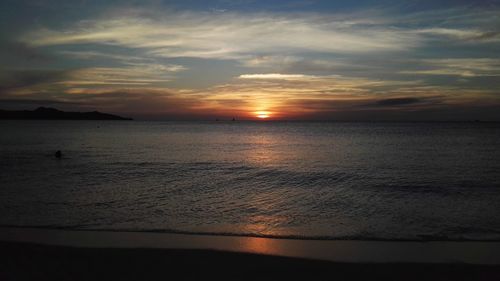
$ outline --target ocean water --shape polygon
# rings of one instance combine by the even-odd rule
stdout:
[[[451,240],[500,240],[500,123],[398,123],[246,122],[154,122],[124,121],[0,121],[0,225],[83,229],[174,232],[324,239]],[[56,159],[53,153],[62,149],[63,159]]]

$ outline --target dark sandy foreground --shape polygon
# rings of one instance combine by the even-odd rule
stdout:
[[[53,246],[14,242],[0,242],[0,280],[500,280],[500,265],[432,264],[410,263],[345,263],[263,255],[206,250],[156,249],[110,248],[82,248],[62,246]]]

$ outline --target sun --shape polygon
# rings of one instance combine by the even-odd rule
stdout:
[[[270,117],[270,112],[266,111],[259,111],[255,112],[257,118],[262,119],[266,119]]]

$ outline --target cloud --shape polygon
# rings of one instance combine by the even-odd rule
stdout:
[[[379,26],[358,26],[345,24],[345,20],[334,15],[303,14],[299,16],[286,14],[244,14],[234,13],[212,14],[188,12],[184,13],[174,13],[143,17],[136,15],[103,19],[98,19],[81,21],[64,29],[40,28],[22,36],[21,41],[34,46],[43,46],[81,44],[104,44],[147,49],[151,55],[171,58],[177,57],[221,58],[226,59],[240,58],[259,53],[292,53],[307,52],[346,53],[366,53],[404,50],[418,46],[418,38],[399,29]]]
[[[402,71],[399,73],[406,74],[431,75],[445,75],[466,77],[487,76],[500,76],[500,59],[494,58],[449,58],[445,59],[423,59],[416,62],[427,69]]]
[[[271,55],[256,55],[254,56],[248,57],[240,60],[241,65],[245,67],[251,67],[249,68],[260,67],[270,67],[286,65],[297,62],[302,59],[301,58],[294,56]]]
[[[120,61],[118,62],[125,63],[150,62],[154,60],[143,57],[131,55],[127,55],[110,53],[95,51],[87,51],[89,50],[81,51],[73,51],[64,50],[57,52],[66,57],[82,60],[103,60],[101,59]]]
[[[26,87],[30,87],[50,84],[67,78],[67,72],[58,70],[11,70],[0,72],[0,95],[17,89],[21,89]]]
[[[132,85],[121,87],[116,85],[108,88],[98,87],[60,87],[54,91],[38,92],[34,91],[22,98],[28,100],[42,99],[59,102],[63,109],[71,104],[73,108],[77,107],[83,110],[98,110],[116,113],[122,113],[136,117],[179,119],[204,119],[237,117],[241,119],[254,119],[254,112],[259,110],[270,111],[275,119],[286,119],[331,118],[342,116],[353,119],[360,118],[369,112],[378,112],[379,116],[386,116],[385,111],[415,112],[439,108],[462,107],[469,105],[477,107],[484,106],[500,105],[500,98],[497,92],[446,86],[430,86],[386,80],[375,80],[358,78],[318,76],[314,79],[293,80],[267,79],[236,79],[231,83],[216,86],[204,89],[172,89],[161,87],[157,88]]]
[[[468,42],[496,42],[500,41],[500,32],[496,31],[488,31],[469,29],[462,29],[440,28],[429,28],[415,31],[418,33],[437,36],[446,37],[451,39],[463,41]]]
[[[332,72],[347,68],[367,68],[367,65],[361,65],[349,62],[345,59],[326,60],[326,59],[321,60],[315,59],[311,59],[297,58],[293,60],[284,61],[285,69],[299,71],[297,70],[310,72],[311,71],[315,72],[319,71],[328,72]]]
[[[404,23],[409,27],[408,32],[424,36],[425,39],[432,39],[428,44],[432,44],[436,41],[448,42],[453,44],[462,43],[469,45],[475,44],[496,43],[500,42],[500,33],[497,27],[500,23],[498,15],[499,11],[499,6],[493,6],[489,7],[478,5],[466,5],[468,6],[455,7],[444,9],[429,10],[410,14],[402,14],[398,16],[390,17],[388,24],[399,24]]]
[[[80,91],[92,89],[105,90],[127,87],[142,87],[146,88],[157,87],[161,87],[165,88],[165,84],[173,79],[175,73],[184,69],[182,66],[174,65],[133,63],[129,66],[119,67],[92,67],[63,70],[36,70],[10,71],[0,72],[0,95],[5,97],[8,96],[22,96],[38,99],[54,93],[74,93]],[[39,95],[40,97],[32,96]]]
[[[316,77],[311,75],[297,74],[284,74],[274,73],[271,73],[267,74],[244,74],[239,76],[238,78],[241,79],[253,79],[272,80],[306,80],[315,79]]]
[[[356,107],[360,110],[364,110],[367,103],[373,103],[382,97],[388,97],[400,94],[396,91],[401,87],[417,86],[419,82],[412,81],[410,82],[335,76],[314,76],[299,74],[247,74],[239,76],[231,83],[191,92],[200,95],[196,98],[202,99],[202,103],[212,108],[223,108],[230,105],[231,109],[246,113],[248,118],[252,118],[247,114],[260,110],[273,112],[273,118],[287,118],[300,116],[313,111],[342,110],[347,109],[352,110]]]
[[[158,115],[178,115],[180,116],[192,114],[196,116],[204,111],[191,110],[201,104],[198,99],[191,98],[180,95],[174,90],[162,88],[110,88],[106,89],[86,88],[72,88],[65,91],[57,91],[45,93],[35,92],[30,95],[21,98],[17,97],[5,97],[0,100],[0,104],[6,108],[33,108],[39,106],[51,106],[63,109],[86,110],[98,110],[107,112],[143,114],[152,113]]]
[[[161,66],[158,68],[154,65],[149,65],[145,67],[100,67],[84,68],[71,71],[68,76],[68,80],[60,81],[59,84],[72,85],[131,85],[148,85],[152,83],[169,81],[168,76],[164,74],[164,70]]]
[[[405,97],[403,98],[394,98],[378,100],[376,104],[382,106],[405,105],[412,104],[413,104],[421,102],[421,99],[419,98],[409,97]]]
[[[399,73],[406,74],[429,75],[448,75],[455,76],[470,77],[479,76],[468,70],[450,69],[433,69],[431,70],[426,70],[406,71],[402,71]]]

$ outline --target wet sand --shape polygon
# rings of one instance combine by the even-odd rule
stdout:
[[[393,242],[371,241],[322,241],[191,235],[155,233],[140,233],[0,228],[0,250],[2,254],[0,264],[0,280],[199,280],[203,279],[226,280],[500,280],[499,242]]]

